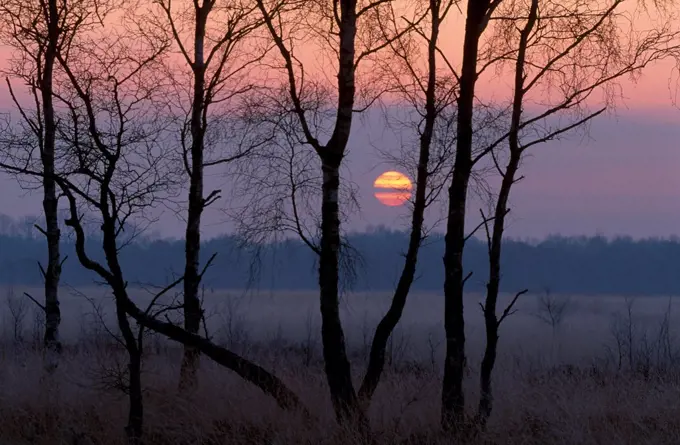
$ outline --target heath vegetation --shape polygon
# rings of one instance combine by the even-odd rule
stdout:
[[[680,61],[680,20],[675,3],[613,0],[414,0],[6,0],[0,7],[0,40],[9,54],[2,66],[9,99],[0,126],[0,170],[42,196],[44,221],[35,228],[46,238],[47,262],[39,265],[43,290],[8,290],[0,383],[0,439],[30,443],[485,443],[676,443],[678,438],[672,299],[657,312],[658,322],[640,319],[634,299],[625,300],[622,311],[588,322],[587,301],[519,287],[507,295],[501,293],[503,247],[513,188],[522,178],[522,159],[546,142],[586,131],[590,122],[616,109],[627,83],[631,84],[653,63]],[[401,145],[382,154],[413,177],[414,190],[408,202],[408,241],[393,293],[367,317],[346,308],[362,259],[348,237],[344,224],[359,212],[348,156],[351,138],[358,118],[379,109]],[[252,281],[257,281],[257,257],[269,243],[293,236],[309,248],[318,266],[318,301],[313,308],[287,294],[271,296],[295,315],[288,326],[264,314],[268,304],[256,292],[247,310],[231,297],[206,291],[203,278],[221,252],[207,252],[201,234],[209,211],[216,208],[236,227],[240,248],[253,254]],[[184,226],[184,265],[158,282],[132,283],[121,253],[162,218],[180,218]],[[411,295],[423,246],[435,231],[444,232],[442,297]],[[464,269],[465,244],[474,236],[487,244],[486,290],[481,298],[464,290],[475,271]],[[60,280],[65,267],[83,267],[96,277],[100,290],[70,289]],[[79,335],[65,338],[66,299],[88,303],[75,321]],[[439,308],[418,326],[407,327],[420,305]],[[75,258],[69,259],[61,250],[65,233],[74,241]],[[206,185],[211,174],[223,177],[224,187],[212,189]],[[481,196],[487,207],[470,210],[471,195]],[[494,82],[508,85],[499,94],[484,94]],[[578,343],[574,338],[591,326],[599,329]],[[301,337],[289,334],[293,326],[307,330]],[[241,319],[250,310],[256,320]]]

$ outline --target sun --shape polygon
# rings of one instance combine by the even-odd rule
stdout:
[[[374,182],[374,186],[375,190],[374,195],[381,203],[387,206],[394,207],[403,205],[411,196],[411,192],[413,187],[410,179],[405,175],[396,171],[388,171],[381,174]]]

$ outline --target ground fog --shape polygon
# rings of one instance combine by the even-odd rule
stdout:
[[[520,296],[513,315],[501,326],[500,354],[494,380],[496,406],[488,431],[475,439],[475,443],[502,444],[680,444],[680,327],[680,301],[667,297],[630,298],[595,296],[559,296],[544,292]],[[204,290],[208,335],[276,373],[300,395],[319,420],[312,425],[303,424],[295,415],[281,412],[268,398],[236,376],[203,358],[199,391],[191,399],[180,398],[176,392],[180,347],[154,334],[146,339],[144,371],[146,441],[150,444],[347,444],[347,432],[336,431],[324,379],[317,294],[294,292],[252,292]],[[51,378],[43,378],[39,349],[42,325],[40,313],[23,293],[40,296],[40,290],[18,287],[4,289],[5,297],[0,302],[0,443],[122,444],[126,412],[126,358],[123,348],[117,344],[112,301],[103,288],[64,289],[62,293],[64,360]],[[439,392],[444,345],[442,296],[416,293],[408,301],[404,317],[388,346],[387,369],[369,411],[377,443],[450,443],[438,433]],[[389,294],[357,293],[343,296],[342,314],[356,381],[361,379],[374,327],[389,303]],[[478,368],[485,341],[480,303],[484,296],[470,294],[466,301],[468,356],[467,401],[472,415],[477,401]],[[149,289],[130,292],[141,306],[149,302]],[[513,295],[504,295],[501,303],[507,303]]]

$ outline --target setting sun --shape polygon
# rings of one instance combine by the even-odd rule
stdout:
[[[410,179],[405,175],[396,171],[389,171],[383,173],[375,180],[374,185],[375,191],[374,196],[383,204],[387,206],[401,206],[411,197],[412,183]]]

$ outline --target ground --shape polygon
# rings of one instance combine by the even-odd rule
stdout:
[[[527,296],[501,330],[501,353],[494,381],[496,403],[488,431],[474,439],[475,444],[680,444],[680,356],[673,326],[677,311],[669,298],[571,297],[562,322],[554,328],[537,317],[542,313],[539,296]],[[198,391],[190,398],[181,398],[176,391],[180,352],[177,345],[158,337],[147,338],[147,355],[144,366],[146,444],[340,444],[350,439],[335,427],[321,364],[315,294],[259,294],[239,298],[240,292],[207,292],[211,333],[233,349],[276,373],[298,393],[318,419],[311,425],[277,407],[266,395],[203,357]],[[93,314],[92,306],[80,296],[64,297],[65,353],[57,373],[45,379],[34,343],[40,343],[39,319],[33,319],[31,306],[24,306],[23,326],[16,330],[17,298],[25,290],[16,288],[13,306],[0,311],[4,315],[0,353],[0,444],[122,444],[127,402],[120,388],[124,383],[125,355]],[[388,366],[369,412],[378,443],[445,444],[438,427],[442,353],[441,298],[423,293],[410,299],[404,320],[388,350]],[[361,378],[368,344],[378,315],[388,300],[387,294],[355,294],[344,299],[343,313],[356,381]],[[478,367],[484,342],[479,295],[470,295],[467,302],[469,367],[466,382],[468,412],[474,414],[478,396]],[[99,298],[103,290],[82,289],[82,293]],[[100,313],[109,321],[111,306],[102,304]],[[566,297],[551,297],[563,302]]]

